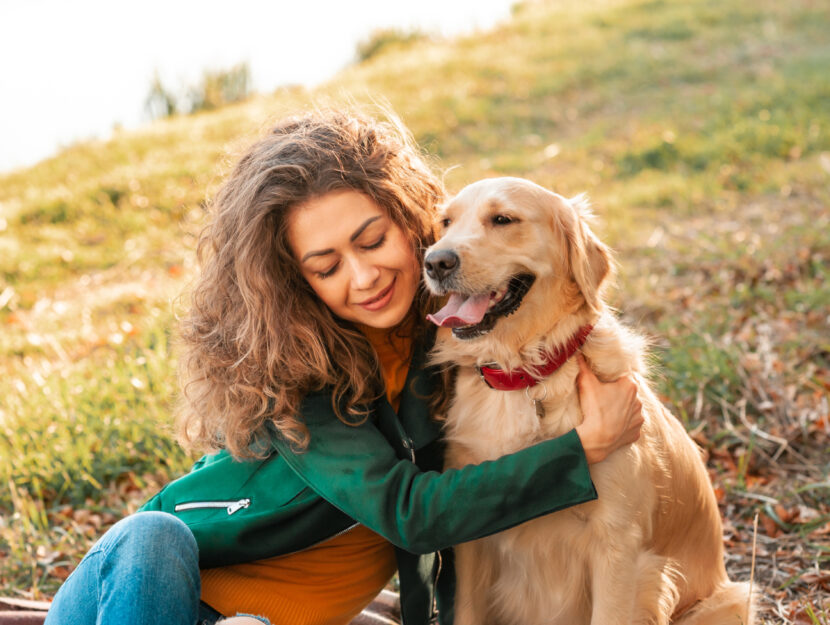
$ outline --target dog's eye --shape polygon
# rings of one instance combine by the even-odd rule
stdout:
[[[450,227],[451,221],[449,218],[444,218],[440,221],[441,226],[444,228]]]
[[[491,220],[493,225],[500,226],[507,225],[513,223],[517,220],[509,216],[501,214],[498,214],[493,216]]]

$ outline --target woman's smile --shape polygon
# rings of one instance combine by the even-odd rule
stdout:
[[[376,296],[359,303],[357,304],[371,311],[376,311],[381,309],[389,303],[393,298],[396,279],[393,279],[391,284],[385,288]]]

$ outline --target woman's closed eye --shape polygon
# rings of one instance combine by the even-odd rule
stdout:
[[[333,275],[337,270],[341,262],[338,261],[328,269],[321,271],[315,271],[314,274],[320,279],[324,279]],[[362,248],[367,251],[378,249],[386,242],[386,234],[384,233],[375,241],[367,245],[363,245]]]
[[[318,271],[314,272],[317,277],[321,279],[325,279],[333,275],[337,269],[340,263],[338,262],[331,267],[327,270],[323,271]]]
[[[386,238],[385,232],[382,236],[373,243],[363,246],[365,250],[372,250],[380,248],[385,242]]]

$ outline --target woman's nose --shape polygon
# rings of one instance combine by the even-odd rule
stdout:
[[[355,259],[351,262],[352,272],[352,284],[354,289],[359,290],[365,290],[374,286],[380,274],[380,270],[375,264],[363,261],[360,259]]]

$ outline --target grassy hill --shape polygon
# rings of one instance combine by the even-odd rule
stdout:
[[[829,623],[830,458],[830,209],[830,12],[817,1],[598,0],[518,4],[510,21],[490,31],[447,41],[416,41],[387,49],[314,90],[285,89],[210,113],[166,119],[138,131],[119,131],[111,141],[80,144],[30,168],[0,178],[0,593],[51,594],[95,536],[190,462],[170,438],[170,408],[175,396],[174,317],[194,270],[194,236],[203,220],[202,207],[241,150],[276,118],[316,102],[388,102],[435,160],[451,191],[483,176],[520,174],[564,194],[589,193],[602,222],[600,233],[615,249],[622,268],[614,303],[624,317],[652,336],[661,394],[705,450],[724,514],[731,571],[749,578],[753,517],[760,513],[755,579],[767,596],[764,615],[769,622]]]

